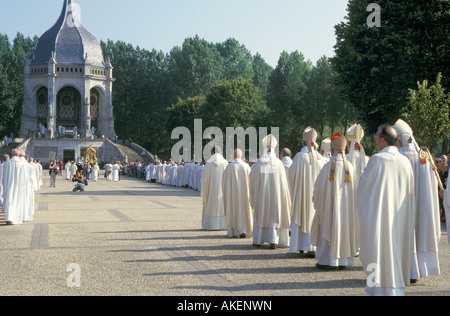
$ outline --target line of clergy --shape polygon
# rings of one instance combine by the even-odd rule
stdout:
[[[7,155],[3,156],[0,166],[0,205],[2,208],[6,225],[16,225],[33,221],[35,206],[35,192],[41,190],[42,184],[43,168],[39,160],[35,160],[27,155],[23,150],[13,149],[10,156]]]
[[[242,158],[242,151],[238,149],[234,151],[234,160],[230,163],[225,160],[219,147],[213,149],[211,159],[205,164],[199,185],[203,202],[202,230],[227,230],[229,237],[245,237],[253,234],[253,245],[260,248],[265,242],[273,249],[280,247],[289,248],[289,252],[299,252],[318,261],[316,266],[321,269],[341,269],[355,265],[355,258],[359,256],[367,278],[366,293],[370,295],[393,296],[405,296],[405,288],[421,278],[440,274],[438,247],[441,236],[441,225],[439,203],[439,192],[444,197],[446,206],[447,226],[450,219],[450,193],[446,191],[438,192],[438,181],[430,161],[419,157],[419,147],[408,124],[402,120],[398,120],[395,125],[381,125],[373,139],[379,153],[367,158],[361,142],[365,134],[361,125],[355,124],[348,130],[347,137],[339,133],[322,142],[320,153],[314,147],[318,134],[309,126],[303,133],[303,149],[292,159],[282,154],[280,160],[274,153],[278,143],[273,135],[267,136],[262,142],[264,153],[251,168]]]

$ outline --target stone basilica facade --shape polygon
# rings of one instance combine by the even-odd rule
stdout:
[[[34,56],[27,60],[24,71],[24,100],[20,136],[25,138],[32,132],[36,132],[41,125],[46,127],[45,139],[55,139],[59,127],[65,127],[66,132],[72,132],[76,126],[80,136],[90,138],[92,126],[101,134],[111,139],[115,136],[112,100],[113,68],[110,62],[105,62],[101,46],[97,39],[82,25],[79,16],[79,6],[75,4],[74,0],[64,0],[61,14],[55,24],[41,36],[36,46]]]

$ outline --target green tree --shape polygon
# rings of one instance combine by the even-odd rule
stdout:
[[[201,40],[198,35],[193,38],[187,38],[181,47],[174,47],[168,57],[168,74],[172,90],[171,94],[174,98],[173,102],[176,102],[177,98],[184,99],[206,94],[216,82],[223,78],[223,61],[219,52],[215,49],[215,45],[203,39]]]
[[[283,147],[288,147],[292,150],[299,149],[300,145],[300,136],[304,125],[305,117],[303,116],[302,109],[307,88],[307,84],[311,71],[312,67],[311,63],[306,61],[303,55],[297,51],[291,53],[283,52],[279,58],[277,66],[269,77],[269,84],[267,90],[267,103],[270,110],[271,126],[280,128],[280,145]]]
[[[422,84],[419,81],[417,90],[410,89],[409,92],[406,120],[410,123],[411,127],[414,131],[414,135],[418,143],[431,149],[441,140],[446,140],[450,135],[450,122],[449,118],[450,108],[450,93],[445,93],[445,89],[441,85],[442,79],[442,75],[439,73],[435,84],[430,86],[427,80],[424,80]]]
[[[247,79],[251,79],[254,77],[254,73],[252,65],[252,56],[249,50],[245,46],[240,44],[236,39],[230,38],[224,42],[216,44],[216,48],[219,52],[222,58],[223,70],[222,78],[232,81],[240,77]]]
[[[364,115],[363,119],[369,133],[374,133],[379,125],[383,123],[393,123],[402,115],[409,89],[415,87],[416,82],[425,78],[435,78],[440,71],[447,80],[442,83],[444,87],[449,88],[449,69],[450,43],[448,37],[450,26],[450,2],[446,0],[413,1],[399,0],[381,0],[377,2],[381,7],[381,27],[369,27],[366,22],[370,13],[366,10],[372,0],[350,0],[348,5],[346,21],[336,26],[336,32],[337,42],[335,48],[335,56],[332,60],[333,67],[338,74],[339,83],[342,88],[344,97],[350,102],[359,108]]]
[[[256,87],[261,91],[261,94],[264,99],[267,99],[267,91],[269,83],[269,78],[273,70],[273,69],[270,65],[266,63],[262,56],[258,52],[252,59],[253,74],[254,74],[253,78],[253,82]]]

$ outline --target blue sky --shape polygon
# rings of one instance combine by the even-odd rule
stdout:
[[[81,19],[84,26],[100,40],[120,40],[149,50],[154,49],[168,53],[175,46],[180,46],[185,38],[197,35],[211,42],[222,42],[231,37],[236,39],[254,54],[259,53],[270,65],[275,66],[282,51],[291,52],[297,50],[314,63],[323,55],[330,57],[334,55],[335,36],[333,27],[345,19],[348,0],[158,0],[76,0],[81,8]],[[0,33],[6,34],[12,39],[18,31],[26,36],[41,35],[55,23],[62,9],[63,0],[0,0]]]

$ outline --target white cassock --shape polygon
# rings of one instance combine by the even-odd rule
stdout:
[[[368,277],[366,291],[370,295],[405,295],[404,288],[410,285],[411,264],[413,255],[414,237],[414,218],[415,202],[413,194],[414,186],[414,177],[412,169],[407,158],[400,153],[395,146],[388,146],[375,155],[371,157],[363,175],[361,176],[357,191],[357,208],[360,221],[360,258],[365,272]]]
[[[250,199],[251,205],[254,210],[253,241],[254,245],[261,245],[266,242],[272,245],[277,245],[281,247],[289,247],[289,236],[291,205],[289,186],[286,175],[285,168],[281,160],[276,157],[274,153],[266,153],[255,163],[251,169],[250,178]]]
[[[241,159],[235,159],[228,165],[223,174],[222,179],[222,188],[223,192],[224,206],[228,229],[228,237],[238,237],[243,234],[248,235],[252,234],[253,230],[253,213],[250,205],[249,186],[249,177],[251,170],[248,164],[247,164]]]
[[[116,164],[115,163],[112,167],[112,181],[117,182],[119,181],[119,174],[120,166]]]
[[[439,201],[438,182],[431,165],[428,160],[426,164],[422,164],[417,150],[414,144],[410,143],[408,146],[409,161],[413,170],[414,176],[415,217],[415,241],[413,260],[412,264],[411,279],[417,279],[440,274],[440,270],[438,254],[438,248],[441,235],[441,226]],[[398,150],[403,154],[404,148]]]
[[[444,204],[446,218],[447,232],[448,242],[450,246],[450,243],[450,202],[450,189],[446,189],[444,192],[444,200],[443,204]]]
[[[178,174],[178,167],[177,165],[173,165],[173,169],[172,180],[171,185],[173,186],[177,186]]]
[[[76,173],[78,169],[76,163],[73,163],[70,168],[70,182],[76,174]]]
[[[315,251],[315,247],[311,243],[310,236],[312,223],[315,213],[313,198],[314,185],[317,177],[326,162],[323,158],[315,149],[310,153],[316,157],[315,162],[311,164],[309,148],[305,146],[294,158],[293,163],[289,170],[289,180],[292,205],[292,226],[290,248],[290,252],[305,251]]]
[[[151,177],[151,170],[150,172],[151,165],[147,165],[145,169],[145,181],[148,182],[150,181]]]
[[[191,163],[185,163],[183,173],[183,186],[189,185],[190,172],[191,167]]]
[[[91,181],[96,182],[97,182],[98,178],[99,168],[98,164],[94,164],[93,168],[92,166]]]
[[[222,178],[223,172],[228,165],[228,163],[220,153],[215,153],[207,163],[202,174],[202,189],[201,194],[203,203],[202,222],[202,230],[225,230],[227,229],[222,190]]]
[[[28,162],[22,157],[20,158],[26,169],[26,187],[24,191],[24,210],[23,221],[28,222],[33,221],[35,204],[35,192],[38,188],[38,180],[36,179],[35,168]]]
[[[2,181],[3,167],[3,163],[0,163],[0,207],[3,206],[3,188]]]
[[[23,162],[16,156],[8,160],[3,165],[2,181],[3,189],[3,211],[5,215],[5,222],[12,222],[12,224],[22,224],[25,207],[24,199],[25,197],[25,190],[27,187],[27,169]]]
[[[322,169],[319,174],[315,183],[313,199],[316,212],[312,225],[311,232],[311,243],[317,247],[315,256],[319,265],[334,266],[353,266],[359,248],[356,202],[356,187],[354,172],[351,164],[349,164],[349,170],[352,181],[350,184],[345,182],[345,169],[342,154],[338,154],[336,164],[335,181],[330,181],[330,170],[332,165],[332,161],[328,162]]]
[[[204,169],[204,168],[203,164],[200,164],[197,171],[197,191],[200,191],[201,193],[201,176]]]
[[[39,189],[40,189],[43,183],[42,179],[43,175],[43,168],[41,164],[40,163],[36,163],[37,166],[39,171]]]
[[[178,167],[177,176],[177,182],[176,186],[181,187],[183,186],[183,182],[184,168],[185,168],[183,164],[182,164]]]
[[[36,191],[40,190],[41,186],[40,175],[40,170],[38,164],[34,162],[30,162],[30,163],[34,170],[36,183]]]
[[[69,162],[67,162],[65,166],[66,175],[66,179],[69,180],[71,180],[71,170],[70,172],[71,168],[71,163]]]

